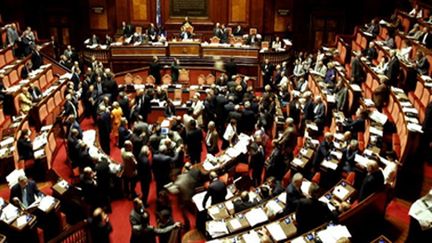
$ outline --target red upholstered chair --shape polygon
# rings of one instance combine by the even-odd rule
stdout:
[[[206,77],[206,84],[209,85],[213,85],[215,83],[215,79],[216,79],[214,75],[212,74],[208,74]]]
[[[200,74],[197,81],[198,85],[204,85],[206,81],[205,75],[204,74]]]
[[[292,175],[292,171],[290,168],[285,174],[282,180],[282,185],[284,188],[288,186],[291,181]]]
[[[354,172],[349,172],[346,178],[346,180],[350,185],[354,185],[356,176],[356,173]]]
[[[124,76],[124,82],[126,85],[131,84],[133,83],[133,79],[134,79],[132,74],[128,73]]]
[[[219,44],[220,42],[220,38],[216,37],[218,36],[212,36],[214,37],[210,38],[210,42],[213,44]]]
[[[166,84],[167,85],[172,84],[172,76],[169,74],[165,74],[162,78],[162,84]]]
[[[235,175],[245,176],[249,176],[249,164],[245,163],[238,163],[235,167],[234,174],[235,172]]]
[[[312,178],[311,181],[317,184],[321,183],[320,182],[321,174],[320,172],[316,172]]]

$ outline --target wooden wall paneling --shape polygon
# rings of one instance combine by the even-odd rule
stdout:
[[[238,24],[236,23],[245,24],[249,22],[249,12],[250,0],[229,0],[229,23],[233,25]]]
[[[249,12],[250,16],[249,27],[252,28],[257,28],[259,33],[262,34],[263,32],[263,25],[264,21],[266,21],[264,17],[264,3],[268,1],[269,0],[250,0],[250,5]]]
[[[283,32],[292,31],[292,1],[294,0],[284,1],[278,1],[276,0],[274,9],[273,13],[274,19],[273,31],[276,32]],[[278,11],[280,10],[281,12]]]
[[[116,23],[117,29],[119,29],[121,25],[122,21],[130,22],[130,16],[128,10],[128,0],[115,0],[116,14]]]
[[[107,0],[90,0],[90,9],[89,7],[90,15],[89,13],[90,19],[90,29],[93,30],[108,30],[108,11]],[[98,12],[94,10],[97,8],[101,8],[101,12]]]
[[[129,1],[130,3],[129,10],[131,22],[134,24],[140,24],[153,22],[150,15],[151,8],[151,4],[149,0],[131,0]]]

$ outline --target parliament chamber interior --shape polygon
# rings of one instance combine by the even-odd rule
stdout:
[[[212,243],[341,242],[432,242],[432,0],[365,0],[361,1],[325,0],[1,0],[0,8],[0,242],[70,243],[75,242]]]

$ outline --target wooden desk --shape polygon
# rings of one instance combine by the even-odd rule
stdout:
[[[168,49],[169,47],[169,56],[182,56],[195,57],[199,57],[201,54],[201,43],[199,42],[169,42]]]
[[[148,57],[150,58],[154,56],[165,56],[166,54],[166,46],[157,46],[147,45],[133,46],[130,45],[126,46],[115,46],[111,47],[111,58],[114,59],[132,59],[144,57]]]
[[[255,47],[246,48],[226,47],[213,46],[209,45],[210,46],[202,46],[202,56],[205,57],[213,57],[217,56],[222,57],[227,57],[246,58],[258,58],[259,54],[259,49]]]

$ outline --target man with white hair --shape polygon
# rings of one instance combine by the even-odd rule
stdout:
[[[179,152],[183,149],[183,145],[179,146],[176,150],[174,156],[168,155],[168,150],[165,144],[159,146],[159,152],[153,155],[152,168],[155,178],[157,188],[157,192],[160,192],[164,187],[167,184],[171,181],[171,171],[179,157]]]
[[[197,123],[200,127],[203,126],[203,120],[202,113],[204,109],[204,106],[203,101],[200,100],[200,95],[201,94],[197,93],[193,96],[191,108],[193,109],[193,117],[196,119]]]
[[[359,201],[361,201],[366,198],[370,195],[384,188],[384,177],[383,173],[378,164],[375,160],[369,160],[367,167],[367,171],[368,173],[364,179],[361,186],[359,194]]]
[[[321,96],[316,96],[315,98],[314,111],[313,109],[314,115],[314,121],[317,125],[319,129],[319,131],[322,131],[325,121],[325,107],[323,102]]]
[[[298,203],[300,199],[305,198],[301,190],[301,186],[303,182],[303,176],[302,174],[298,172],[299,173],[295,173],[292,179],[290,184],[287,186],[286,191],[286,198],[285,211],[286,213],[290,213],[294,211],[297,207]]]
[[[387,77],[391,86],[396,86],[397,88],[400,69],[400,62],[398,58],[397,59],[396,51],[394,50],[390,50],[390,59],[388,63],[387,70],[386,68],[385,74]]]

